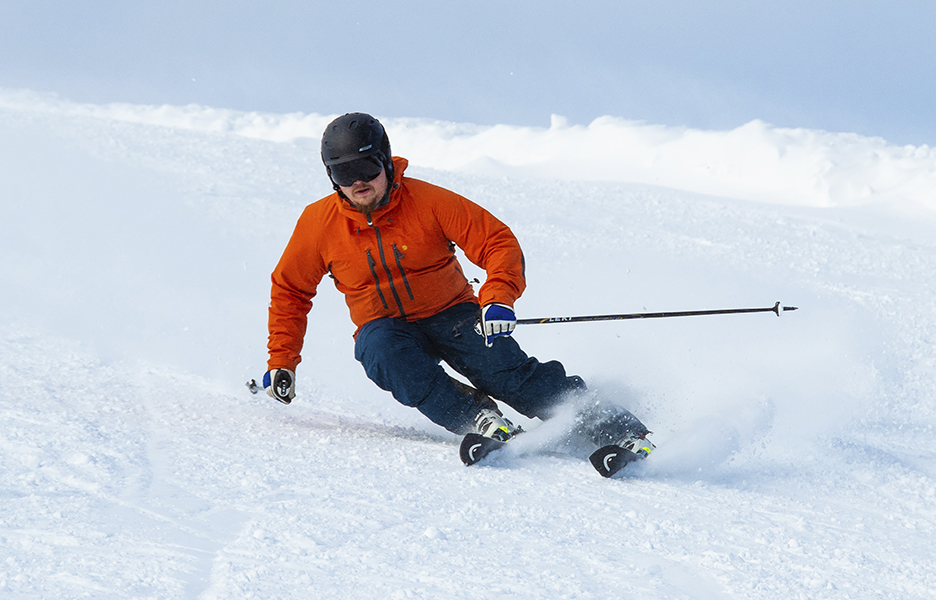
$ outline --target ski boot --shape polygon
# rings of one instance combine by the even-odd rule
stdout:
[[[512,422],[503,417],[502,413],[488,408],[481,409],[475,419],[475,426],[478,435],[504,442],[508,441],[512,437],[521,431],[520,427],[515,427]]]
[[[474,422],[476,431],[468,433],[464,436],[460,448],[460,457],[465,465],[472,465],[478,462],[492,452],[502,447],[509,439],[522,432],[521,428],[515,426],[498,411],[483,407],[478,413]]]
[[[599,447],[589,455],[590,462],[603,477],[610,477],[631,462],[647,457],[655,446],[645,438],[650,432],[644,424],[629,411],[612,403],[598,401],[580,410],[576,417],[573,429],[573,436],[586,446]]]

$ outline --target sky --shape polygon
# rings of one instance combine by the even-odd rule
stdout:
[[[799,127],[883,137],[894,144],[936,144],[936,119],[930,105],[936,83],[936,63],[933,59],[936,4],[927,2],[769,0],[760,2],[667,0],[569,1],[478,0],[471,3],[298,0],[277,1],[165,0],[160,2],[5,0],[0,5],[0,87],[50,92],[78,102],[186,105],[190,103],[249,111],[337,114],[360,110],[384,117],[421,117],[455,122],[547,126],[553,113],[581,125],[605,115],[669,126],[725,130],[759,119],[780,127]]]

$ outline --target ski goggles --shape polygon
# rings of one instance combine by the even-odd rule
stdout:
[[[384,168],[378,159],[374,157],[368,157],[343,163],[332,165],[329,168],[332,181],[342,187],[350,187],[356,182],[369,182],[375,179],[383,172]]]

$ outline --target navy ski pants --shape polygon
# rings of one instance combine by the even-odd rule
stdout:
[[[416,408],[434,422],[455,433],[466,433],[471,427],[479,406],[457,391],[440,363],[444,361],[481,391],[505,403],[525,416],[546,418],[567,392],[585,388],[580,377],[566,375],[563,365],[556,361],[542,362],[526,354],[512,337],[497,337],[491,347],[485,346],[484,339],[474,330],[479,307],[471,302],[456,305],[428,318],[415,321],[405,321],[394,318],[382,318],[366,323],[356,335],[355,356],[362,364],[368,377],[402,404]]]

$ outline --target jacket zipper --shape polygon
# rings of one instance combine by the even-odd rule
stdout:
[[[388,309],[389,307],[381,290],[379,278],[376,271],[376,263],[374,260],[370,249],[366,249],[366,253],[370,270],[375,281],[377,293],[383,305],[384,309]]]
[[[415,300],[407,278],[406,273],[402,265],[401,260],[405,256],[398,249],[396,244],[393,244],[392,247],[397,266],[402,278],[408,295],[410,300]]]
[[[388,283],[392,294],[400,312],[400,318],[406,320],[407,316],[401,299],[397,291],[394,281],[391,269],[387,263],[382,243],[382,237],[379,228],[372,221],[370,215],[367,215],[367,223],[375,230],[378,252],[381,263],[388,278]],[[371,266],[372,272],[376,280],[378,281],[375,268]],[[374,261],[369,249],[368,256],[370,261]],[[385,300],[384,302],[385,309],[387,306]],[[382,294],[380,299],[384,300]],[[378,292],[380,291],[378,284]]]

